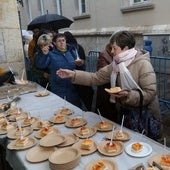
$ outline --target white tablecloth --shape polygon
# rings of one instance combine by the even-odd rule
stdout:
[[[18,106],[23,108],[23,110],[31,113],[31,115],[36,116],[41,115],[41,119],[46,120],[50,118],[54,115],[54,112],[65,105],[67,105],[65,106],[74,110],[74,114],[72,116],[78,115],[82,115],[82,110],[74,106],[52,93],[51,92],[49,96],[43,97],[34,97],[35,93],[31,93],[27,94],[21,95],[21,101],[19,101]],[[143,163],[146,167],[148,164],[148,159],[154,155],[156,154],[164,151],[164,147],[160,144],[144,136],[143,136],[141,140],[142,142],[146,142],[147,143],[151,146],[153,150],[151,154],[148,156],[141,158],[132,157],[128,155],[124,150],[122,154],[114,157],[108,157],[101,154],[97,151],[94,153],[86,156],[82,156],[81,160],[79,164],[74,170],[81,170],[85,168],[88,163],[100,157],[111,159],[117,162],[119,170],[126,170],[130,168],[139,163]],[[28,151],[29,150],[19,151],[12,151],[7,149],[7,160],[14,170],[50,170],[49,166],[49,162],[47,161],[40,163],[30,163],[26,160],[25,156]],[[99,122],[100,120],[98,115],[94,113],[90,112],[86,112],[84,113],[84,117],[88,122],[88,126],[92,126]],[[138,141],[141,136],[140,134],[127,129],[126,129],[132,137],[129,141],[125,142],[124,143],[124,147],[125,147],[134,141]],[[93,139],[98,143],[103,142],[104,138],[108,132],[98,132],[91,138]],[[74,129],[75,128],[68,128],[63,124],[58,124],[60,125],[55,125],[60,131],[62,133],[72,133]],[[117,125],[116,125],[117,130],[121,126]],[[167,151],[170,151],[169,148],[166,148]],[[5,101],[1,100],[0,104]],[[42,90],[39,86],[39,90],[41,91]],[[3,136],[4,135],[0,136],[2,138]]]

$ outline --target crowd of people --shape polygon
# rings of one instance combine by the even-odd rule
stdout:
[[[75,37],[69,31],[62,33],[56,33],[46,30],[41,30],[37,28],[33,30],[33,38],[29,43],[27,57],[30,61],[31,75],[29,78],[30,81],[34,81],[45,87],[49,84],[48,89],[62,98],[79,107],[86,110],[91,111],[92,109],[93,96],[94,92],[92,86],[97,86],[96,110],[100,110],[100,113],[105,117],[120,124],[120,122],[125,111],[140,107],[140,97],[139,90],[142,92],[143,98],[142,104],[153,116],[156,120],[161,120],[157,91],[157,87],[156,76],[151,63],[149,52],[144,50],[140,50],[135,47],[135,39],[133,33],[126,31],[120,31],[113,34],[105,48],[99,55],[97,66],[97,71],[93,73],[86,72],[86,57],[84,49],[77,41]],[[120,87],[121,91],[117,93],[109,93],[105,91],[105,88]],[[128,74],[132,77],[126,83],[125,78],[127,77],[126,70],[128,70]],[[124,72],[122,72],[122,68],[125,68]],[[0,69],[0,77],[2,73]],[[135,86],[131,86],[131,84],[135,84]]]

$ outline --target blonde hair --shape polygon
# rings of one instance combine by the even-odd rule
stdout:
[[[42,34],[38,39],[37,44],[39,46],[45,46],[52,42],[52,40],[50,36],[51,35],[46,34]]]

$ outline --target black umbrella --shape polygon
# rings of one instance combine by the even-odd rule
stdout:
[[[29,24],[27,28],[27,30],[33,30],[34,28],[38,28],[42,29],[42,28],[51,30],[55,30],[54,31],[59,29],[68,27],[74,22],[69,19],[61,15],[55,14],[44,14],[46,15],[39,16],[32,20]]]

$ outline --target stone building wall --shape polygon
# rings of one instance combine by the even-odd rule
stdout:
[[[14,70],[14,71],[18,72],[19,76],[20,76],[25,68],[24,56],[23,49],[21,34],[19,19],[17,5],[17,1],[13,0],[1,0],[0,3],[0,67],[4,68],[4,69],[8,70],[10,65]]]

